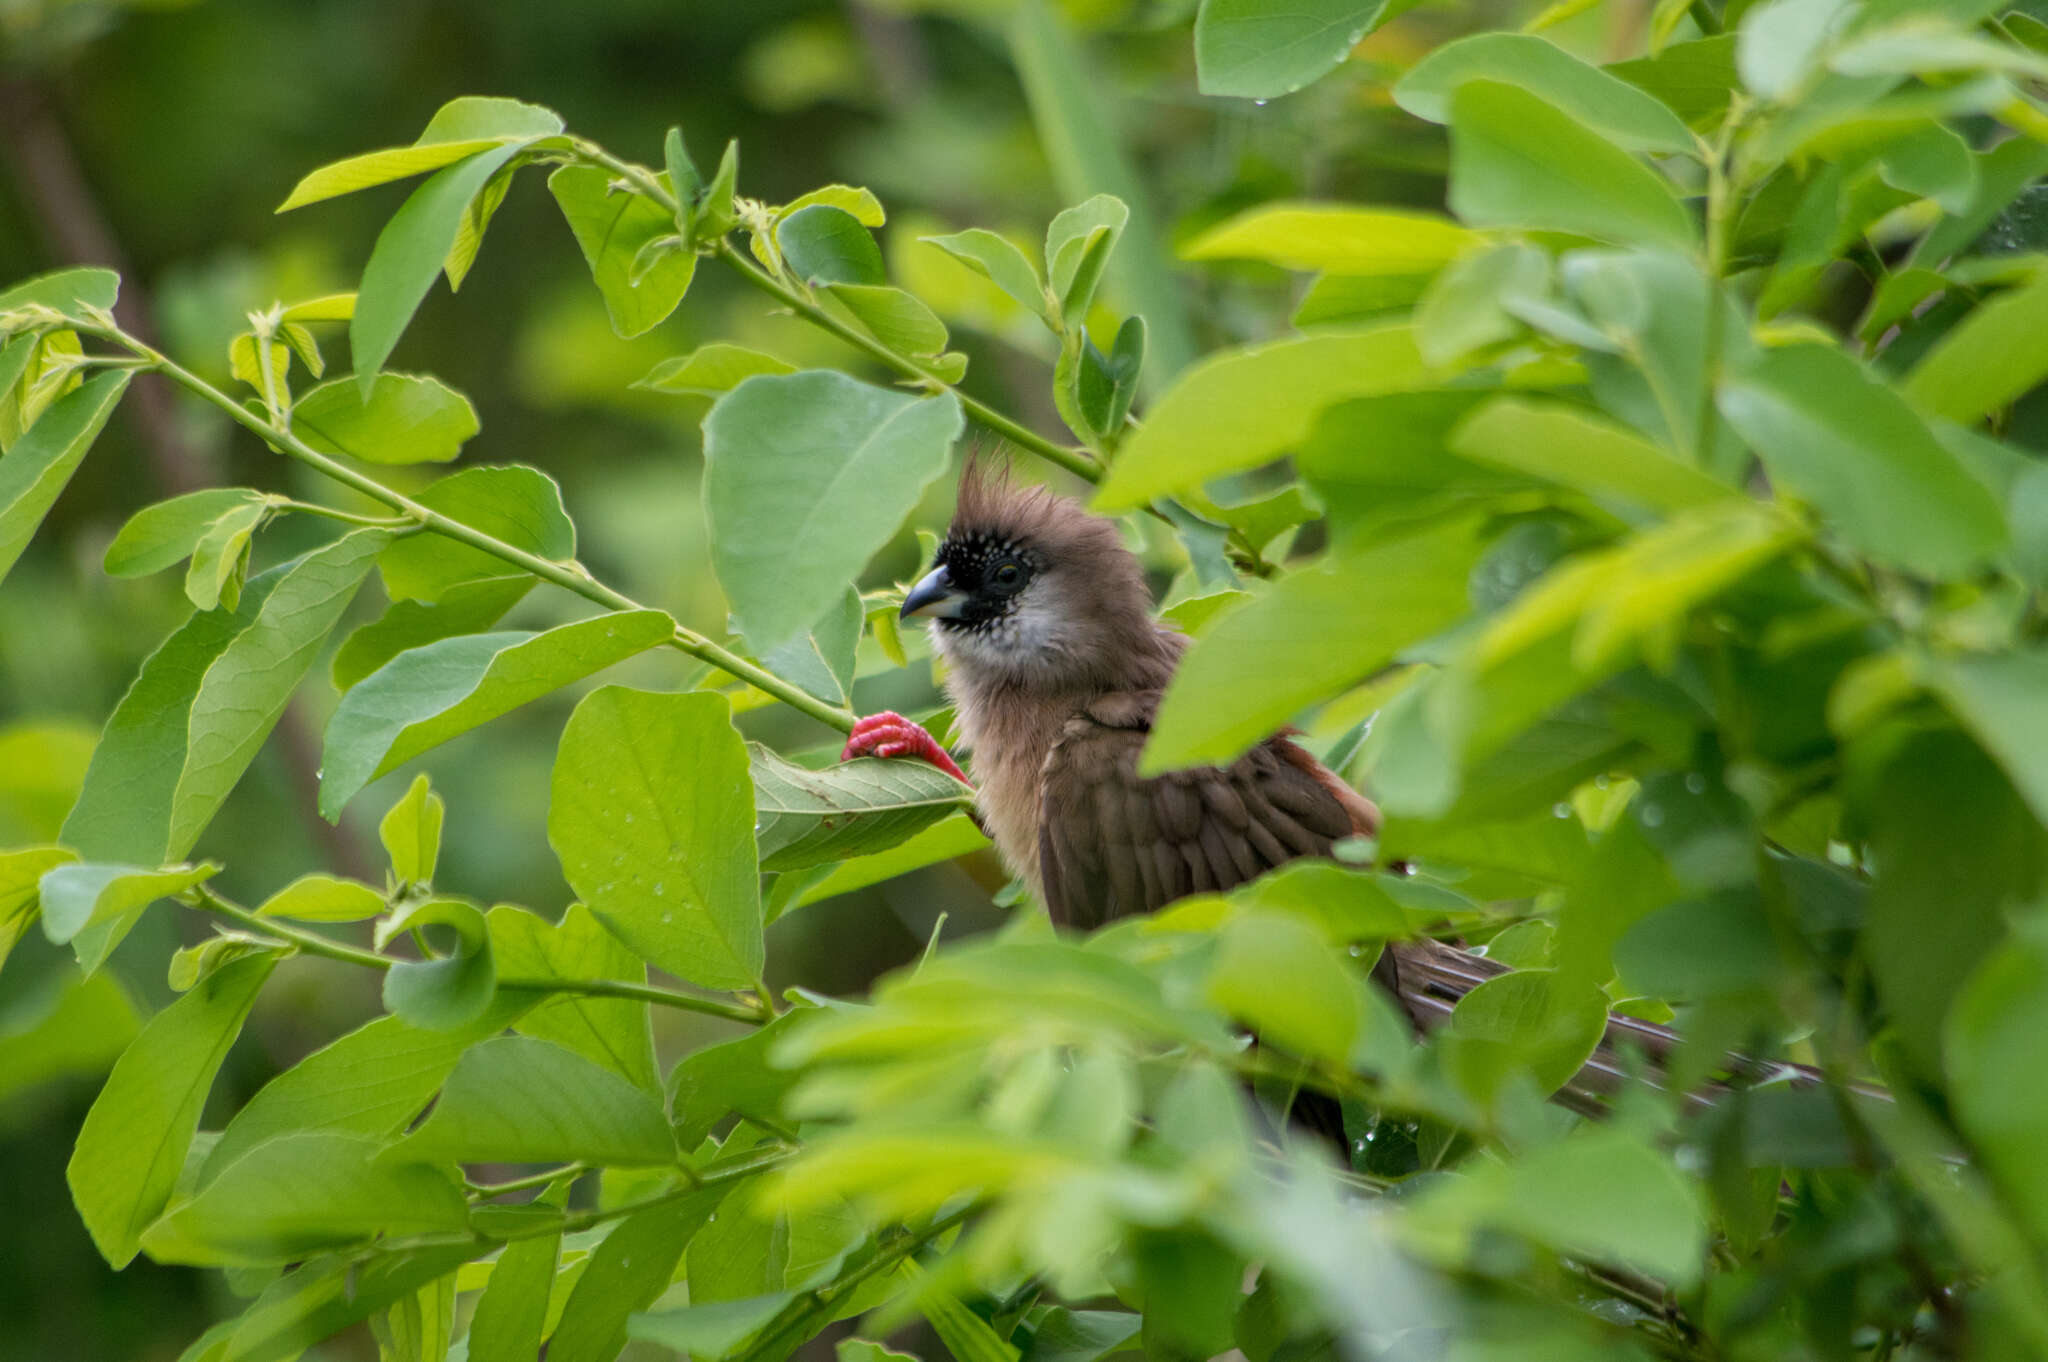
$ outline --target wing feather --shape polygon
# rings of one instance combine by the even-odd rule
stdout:
[[[1319,779],[1314,761],[1283,738],[1274,738],[1228,766],[1200,768],[1152,778],[1138,776],[1138,761],[1158,700],[1157,691],[1120,693],[1102,698],[1068,720],[1041,771],[1040,872],[1049,910],[1056,922],[1087,929],[1123,915],[1154,911],[1189,893],[1226,890],[1297,857],[1328,855],[1333,842],[1359,829],[1354,812]]]

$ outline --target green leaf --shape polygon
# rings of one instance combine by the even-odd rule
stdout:
[[[570,885],[607,929],[655,966],[707,988],[743,988],[759,982],[765,957],[746,749],[731,725],[726,700],[711,693],[654,694],[612,686],[594,691],[579,703],[563,733],[554,769],[548,831]]]
[[[1031,312],[1050,322],[1052,316],[1045,286],[1036,267],[1022,249],[1009,239],[986,229],[972,228],[953,234],[919,237],[920,241],[933,245],[991,281],[1004,293]]]
[[[779,1123],[787,1119],[781,1101],[801,1077],[799,1070],[774,1063],[773,1050],[804,1021],[805,1011],[799,1008],[740,1038],[699,1049],[678,1062],[668,1078],[668,1089],[678,1143],[685,1148],[695,1148],[727,1115],[736,1114]]]
[[[1707,1246],[1705,1219],[1698,1192],[1663,1155],[1615,1126],[1588,1126],[1564,1140],[1527,1151],[1511,1162],[1476,1161],[1470,1174],[1440,1183],[1418,1206],[1410,1227],[1434,1240],[1462,1239],[1482,1222],[1542,1242],[1579,1259],[1634,1267],[1683,1291],[1699,1280]]]
[[[132,376],[131,370],[105,370],[55,401],[0,460],[0,579],[4,579],[69,481],[107,421]]]
[[[379,834],[391,862],[394,876],[401,885],[425,884],[432,880],[437,865],[445,811],[444,800],[431,792],[429,778],[421,772],[410,785],[405,795],[395,802],[380,821]]]
[[[663,611],[643,610],[603,615],[539,633],[497,632],[447,638],[404,653],[351,688],[327,726],[322,760],[321,811],[332,820],[364,785],[427,750],[672,637],[675,623]]]
[[[46,846],[0,851],[0,966],[4,964],[9,953],[34,925],[40,913],[39,884],[44,874],[54,868],[77,861],[76,853],[64,847]]]
[[[142,1232],[165,1207],[180,1173],[212,1081],[277,958],[267,953],[235,961],[206,977],[152,1019],[118,1061],[84,1121],[65,1174],[75,1203],[102,1256],[117,1270],[136,1256]]]
[[[628,1317],[648,1307],[666,1289],[689,1242],[718,1207],[728,1188],[722,1183],[626,1217],[592,1254],[589,1267],[577,1282],[548,1345],[548,1362],[610,1362],[619,1354],[626,1338]]]
[[[1482,547],[1476,520],[1463,518],[1423,533],[1399,537],[1362,552],[1343,554],[1283,579],[1252,600],[1217,617],[1187,651],[1162,701],[1139,768],[1146,773],[1232,760],[1318,702],[1341,691],[1386,665],[1402,648],[1442,630],[1469,612],[1468,579]],[[1361,589],[1361,583],[1400,581],[1400,590]]]
[[[1356,331],[1327,333],[1266,343],[1211,356],[1184,372],[1150,409],[1144,424],[1127,439],[1096,495],[1093,508],[1106,513],[1137,509],[1158,496],[1189,490],[1213,477],[1262,465],[1301,442],[1324,407],[1349,398],[1421,387],[1428,378],[1410,327],[1396,324]]]
[[[1198,87],[1203,94],[1263,100],[1294,93],[1341,65],[1353,47],[1383,20],[1390,0],[1202,0],[1194,26]]]
[[[97,267],[75,267],[52,271],[31,277],[0,291],[0,314],[31,306],[44,306],[83,320],[90,309],[111,311],[117,301],[120,281],[115,271]]]
[[[937,768],[921,762],[862,759],[815,771],[796,766],[762,745],[750,744],[747,750],[755,791],[757,834],[763,870],[782,871],[833,862],[891,847],[943,818],[960,811],[972,798],[972,790]]]
[[[1711,127],[1728,107],[1731,92],[1738,84],[1735,64],[1736,34],[1725,34],[1669,45],[1653,56],[1608,65],[1606,71],[1653,95],[1693,127]]]
[[[904,290],[884,285],[833,283],[826,290],[829,297],[841,304],[860,326],[889,348],[914,357],[936,356],[946,348],[948,333],[942,321],[919,299]]]
[[[1387,320],[1390,315],[1407,311],[1420,299],[1434,276],[1425,272],[1353,276],[1334,274],[1318,275],[1304,295],[1291,320],[1297,328]]]
[[[725,342],[715,342],[700,347],[686,355],[663,360],[632,386],[646,390],[716,398],[755,374],[787,374],[796,372],[795,366],[768,354]]]
[[[447,587],[433,605],[411,600],[394,601],[380,618],[355,630],[343,640],[330,667],[330,678],[338,690],[346,691],[402,653],[442,639],[488,629],[527,594],[538,579],[523,575],[471,581]]]
[[[879,247],[868,229],[842,208],[820,203],[798,209],[780,220],[775,227],[775,241],[794,278],[809,286],[836,284],[882,285],[887,277]]]
[[[1766,351],[1721,386],[1718,404],[1729,422],[1757,449],[1776,484],[1812,502],[1851,546],[1879,561],[1940,577],[1957,575],[1998,554],[2008,539],[2003,515],[1991,491],[1971,476],[1897,393],[1832,346],[1796,345]]]
[[[194,1198],[174,1208],[144,1232],[142,1243],[155,1261],[212,1266],[286,1263],[381,1235],[461,1233],[468,1228],[468,1205],[458,1187],[439,1171],[418,1165],[379,1163],[383,1141],[338,1133],[294,1133],[267,1141],[222,1168]]]
[[[1818,57],[1853,9],[1848,0],[1771,0],[1749,13],[1739,30],[1736,63],[1744,87],[1766,100],[1785,102],[1822,74],[1818,68]]]
[[[1912,370],[1904,383],[1904,395],[1930,414],[1968,424],[1983,419],[2035,387],[2048,372],[2048,343],[2038,322],[2048,295],[2048,274],[2041,274],[2030,283],[2005,292],[1979,306],[1938,340]]]
[[[248,584],[235,610],[195,614],[153,653],[109,719],[61,838],[90,859],[155,865],[179,859],[188,852],[252,760],[390,535],[360,530],[262,574]]]
[[[366,399],[359,383],[343,378],[316,387],[294,400],[291,428],[316,450],[353,456],[366,462],[387,465],[450,461],[457,457],[463,444],[481,429],[469,399],[430,376],[385,372],[377,375]]]
[[[965,1305],[956,1294],[942,1283],[922,1279],[922,1271],[912,1262],[907,1265],[913,1280],[920,1280],[915,1296],[917,1306],[956,1362],[1017,1362],[1018,1349],[999,1336],[988,1322]]]
[[[1450,122],[1452,97],[1461,86],[1473,80],[1494,81],[1522,89],[1577,121],[1590,131],[1631,150],[1693,154],[1697,145],[1691,132],[1669,108],[1630,83],[1580,60],[1555,44],[1531,34],[1488,31],[1438,47],[1408,71],[1393,89],[1394,100],[1410,113],[1436,123]]]
[[[1344,1065],[1363,1019],[1354,977],[1318,932],[1291,915],[1256,910],[1234,918],[1222,934],[1206,986],[1210,1002],[1244,1021],[1270,1042],[1301,1057]]]
[[[623,1077],[557,1045],[531,1037],[499,1037],[474,1045],[458,1062],[426,1122],[391,1149],[390,1160],[426,1162],[586,1162],[624,1166],[672,1164],[677,1157],[674,1140],[658,1099]]]
[[[1526,1072],[1547,1095],[1566,1085],[1591,1056],[1603,1037],[1608,1015],[1606,996],[1591,984],[1565,985],[1554,970],[1518,970],[1485,981],[1457,1002],[1450,1019],[1453,1035],[1502,1047],[1511,1072]]]
[[[1452,156],[1449,204],[1468,225],[1563,231],[1612,242],[1693,250],[1697,242],[1694,221],[1664,178],[1571,116],[1525,90],[1488,80],[1473,80],[1457,86],[1451,97]]]
[[[1962,656],[1925,660],[1915,669],[2002,767],[2036,816],[2048,825],[2048,650],[2037,648],[1995,656]]]
[[[1517,338],[1525,326],[1515,310],[1544,305],[1550,289],[1551,261],[1547,253],[1520,243],[1504,243],[1468,253],[1441,270],[1419,300],[1414,312],[1415,335],[1424,360],[1433,367],[1450,366],[1472,352]]]
[[[1060,315],[1065,325],[1072,326],[1088,313],[1108,259],[1129,220],[1130,212],[1124,201],[1110,194],[1097,194],[1084,202],[1061,211],[1049,224],[1045,244],[1045,257],[1050,294],[1059,304]]]
[[[317,1133],[345,1134],[383,1141],[404,1131],[429,1103],[468,1046],[498,1030],[521,1003],[502,1005],[472,1027],[458,1032],[427,1031],[392,1016],[380,1017],[319,1049],[265,1084],[229,1122],[199,1169],[196,1186],[205,1189],[222,1170],[252,1150],[283,1135]]]
[[[1050,1308],[1039,1322],[1023,1355],[1025,1362],[1100,1362],[1104,1357],[1120,1351],[1137,1337],[1143,1320],[1141,1315],[1115,1310],[1073,1311],[1057,1306]]]
[[[356,368],[355,378],[367,401],[376,377],[454,247],[469,203],[493,176],[523,149],[524,142],[495,143],[437,171],[408,198],[381,232],[364,269],[350,326],[350,347]]]
[[[469,526],[543,558],[560,561],[572,560],[576,551],[576,531],[563,506],[559,487],[544,473],[525,465],[472,467],[443,477],[415,497],[417,501]],[[437,601],[451,587],[481,579],[523,574],[520,568],[484,551],[436,534],[418,534],[395,541],[378,561],[387,590],[394,600]]]
[[[810,206],[823,204],[845,211],[864,227],[879,228],[886,223],[886,214],[879,200],[868,188],[841,184],[831,184],[804,193],[776,210],[778,221]]]
[[[106,550],[102,568],[111,576],[132,577],[147,575],[169,568],[189,556],[205,533],[227,513],[251,505],[265,504],[265,494],[245,488],[214,488],[189,493],[144,507],[127,521]]]
[[[866,385],[834,371],[751,377],[718,401],[704,421],[706,510],[711,525],[713,562],[741,629],[757,652],[782,644],[820,618],[896,530],[946,464],[949,448],[964,426],[960,405],[950,393],[927,399]]]
[[[263,503],[241,505],[224,513],[206,529],[194,545],[183,592],[197,610],[205,611],[222,608],[232,611],[238,605],[252,547],[252,536],[269,511]]]
[[[782,909],[786,911],[888,880],[911,871],[959,858],[993,845],[965,814],[950,815],[887,850],[842,861],[823,877],[805,885],[793,902]]]
[[[385,972],[382,994],[386,1011],[412,1024],[433,1031],[450,1031],[468,1026],[490,1008],[496,988],[494,956],[482,914],[474,906],[452,899],[429,899],[408,905],[380,923],[374,936],[380,949],[400,931],[412,931],[422,958],[397,962]],[[457,938],[453,953],[442,954],[428,943],[424,931],[431,927],[451,928]]]
[[[832,705],[846,704],[853,682],[863,622],[861,601],[858,592],[849,586],[838,604],[802,635],[766,653],[760,660],[766,670],[793,682]]]
[[[1438,216],[1410,211],[1310,202],[1281,202],[1255,207],[1204,232],[1181,250],[1184,258],[1197,260],[1239,258],[1262,260],[1294,270],[1322,270],[1342,276],[1402,276],[1435,271],[1484,239],[1481,235]]]
[[[39,887],[42,923],[46,936],[58,945],[70,942],[89,926],[125,919],[132,921],[156,901],[179,894],[219,873],[220,866],[212,863],[155,870],[139,867],[86,862],[60,865],[44,874]]]
[[[561,1248],[560,1233],[522,1239],[506,1245],[491,1272],[490,1282],[477,1302],[467,1338],[469,1362],[530,1362],[539,1357]],[[566,1198],[567,1184],[557,1184],[559,1191],[535,1198],[541,1204],[555,1204],[554,1197]]]
[[[1671,512],[1740,494],[1633,432],[1577,407],[1505,396],[1493,399],[1459,424],[1449,439],[1449,449],[1464,458],[1566,487],[1604,503],[1618,502],[1650,512]]]
[[[487,915],[502,989],[514,980],[549,985],[557,982],[592,979],[644,983],[645,967],[620,941],[608,934],[588,908],[572,903],[558,925],[511,905],[496,906]],[[548,995],[514,1025],[520,1033],[556,1044],[599,1064],[643,1088],[659,1089],[647,1002],[562,994]]]
[[[298,1357],[309,1348],[454,1271],[477,1251],[473,1243],[363,1257],[320,1257],[272,1282],[234,1325],[220,1362],[281,1362]]]
[[[2038,1155],[2048,1137],[2048,1087],[2041,1084],[2039,1039],[2048,1023],[2048,948],[2037,920],[2028,922],[1978,967],[1955,1001],[1944,1030],[1944,1050],[1956,1112],[1962,1126],[2037,1237],[2048,1232],[2048,1172]]]
[[[665,320],[680,303],[694,275],[697,256],[682,241],[635,277],[635,261],[650,244],[677,231],[673,219],[654,202],[633,192],[612,192],[610,174],[595,167],[567,166],[552,173],[548,185],[574,234],[605,302],[615,333],[623,337],[639,336]]]
[[[415,145],[366,153],[316,169],[301,180],[277,211],[284,211],[439,168],[511,140],[522,141],[562,133],[564,124],[551,110],[506,99],[464,96],[442,107]]]
[[[734,203],[739,157],[737,139],[729,140],[713,178],[706,188],[697,206],[694,230],[694,240],[701,242],[722,236],[732,228],[737,219]]]
[[[723,1300],[676,1309],[633,1314],[627,1326],[630,1337],[673,1349],[705,1362],[719,1362],[736,1354],[757,1332],[773,1320],[795,1296],[795,1292],[781,1291],[734,1300]]]

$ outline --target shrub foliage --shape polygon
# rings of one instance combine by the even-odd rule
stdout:
[[[1201,269],[1309,276],[1291,332],[1165,373],[1147,367],[1147,323],[1110,305],[1153,289],[1127,204],[1104,193],[1065,210],[1029,245],[977,227],[920,247],[1056,338],[1057,441],[969,395],[945,319],[884,266],[875,195],[834,183],[778,205],[748,196],[737,145],[699,163],[673,131],[651,165],[627,161],[513,99],[456,99],[415,141],[313,170],[284,208],[414,178],[351,294],[275,305],[232,342],[235,391],[219,390],[114,321],[115,275],[75,268],[0,293],[0,571],[19,557],[138,372],[164,374],[333,486],[329,500],[211,487],[140,510],[106,552],[114,575],[182,570],[194,613],[152,653],[111,715],[57,844],[0,852],[0,944],[42,930],[82,969],[52,1028],[89,1021],[98,969],[144,912],[198,911],[217,931],[170,962],[179,991],[115,1061],[68,1166],[75,1206],[105,1257],[221,1267],[249,1302],[190,1348],[192,1362],[282,1359],[366,1319],[388,1358],[604,1362],[634,1339],[708,1359],[776,1362],[841,1319],[876,1339],[919,1313],[961,1362],[1086,1362],[1127,1349],[1165,1357],[1877,1357],[2048,1354],[2048,925],[2038,909],[2048,868],[2048,472],[2035,387],[2048,372],[2048,279],[2011,214],[2048,163],[2041,24],[1979,4],[1838,0],[1657,4],[1642,57],[1596,67],[1547,38],[1537,31],[1482,31],[1432,51],[1385,94],[1449,138],[1448,214],[1334,201],[1254,205],[1184,245]],[[818,898],[973,850],[967,789],[931,767],[749,745],[733,713],[777,703],[843,732],[855,668],[909,666],[891,592],[857,584],[973,427],[1093,485],[1093,504],[1184,567],[1173,613],[1196,637],[1145,755],[1152,770],[1226,760],[1288,722],[1385,806],[1379,845],[1073,939],[1026,909],[996,937],[932,951],[857,1003],[767,988],[764,923]],[[706,399],[704,509],[732,629],[705,635],[594,577],[555,484],[537,469],[469,461],[437,478],[387,468],[462,460],[480,425],[462,393],[385,365],[436,277],[458,286],[519,179],[545,178],[620,335],[645,333],[685,303],[698,271],[728,270],[889,372],[889,387],[719,340],[660,363],[641,386]],[[253,906],[228,901],[190,854],[299,687],[333,684],[320,803],[329,816],[425,751],[640,653],[677,653],[673,689],[589,688],[561,733],[545,830],[577,902],[481,908],[435,875],[444,807],[421,776],[383,818],[384,884],[310,873]],[[276,963],[295,953],[382,973],[384,1008],[201,1130],[210,1084]],[[1270,99],[1319,78],[1399,2],[1204,0],[1193,35],[1205,92]],[[1513,967],[1418,1040],[1364,973],[1386,940],[1458,937]],[[1684,1040],[1591,1111],[1544,1100],[1590,1055],[1609,1007],[1676,1024]],[[1348,1167],[1275,1127],[1255,1101],[1301,1087],[1341,1098],[1354,1141]],[[680,1056],[655,1053],[651,1007],[727,1018],[739,1036]],[[537,583],[588,602],[588,616],[535,633],[495,625]],[[329,522],[325,543],[257,572],[260,540],[284,516]],[[372,573],[392,602],[310,675]],[[1804,1061],[1825,1081],[1792,1085],[1730,1055]],[[330,377],[322,348],[345,325],[354,372]],[[1021,45],[1059,52],[1030,6]]]

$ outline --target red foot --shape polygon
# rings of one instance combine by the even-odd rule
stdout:
[[[858,719],[841,756],[842,761],[868,756],[883,758],[914,757],[926,761],[965,783],[969,783],[966,776],[946,751],[924,728],[891,710]]]

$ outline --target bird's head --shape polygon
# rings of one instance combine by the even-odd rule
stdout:
[[[1039,487],[1018,487],[977,460],[963,477],[956,515],[927,575],[905,596],[901,616],[932,619],[934,646],[970,681],[1051,692],[1128,684],[1125,673],[1134,654],[1149,654],[1156,628],[1149,616],[1150,596],[1138,559],[1124,546],[1115,524]]]

